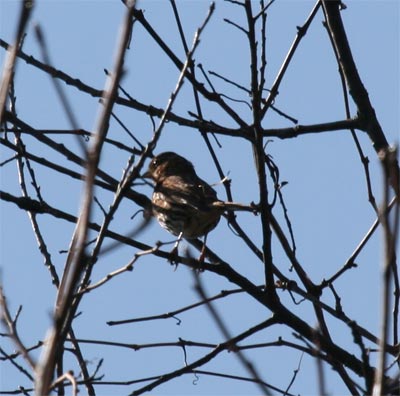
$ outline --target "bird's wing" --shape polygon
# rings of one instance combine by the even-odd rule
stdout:
[[[156,187],[155,191],[163,194],[165,198],[171,203],[188,208],[204,211],[211,210],[211,204],[218,200],[215,190],[200,178],[190,179],[187,180],[179,176],[169,176],[161,183]]]

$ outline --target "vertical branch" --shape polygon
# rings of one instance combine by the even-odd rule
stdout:
[[[21,155],[17,156],[17,165],[19,177],[19,182],[23,197],[29,198],[28,190],[26,184],[24,172],[24,165],[26,164],[31,180],[33,186],[40,202],[44,202],[41,192],[40,187],[37,182],[34,170],[27,155],[26,148],[22,140],[20,130],[19,132],[15,126],[14,130],[15,138],[15,146],[18,147],[18,151]],[[38,246],[38,248],[44,259],[45,266],[49,269],[53,284],[58,288],[60,283],[58,275],[54,265],[51,260],[51,256],[44,238],[40,229],[35,211],[27,209],[27,211]],[[79,345],[76,340],[71,327],[70,335],[77,360],[81,369],[89,395],[94,395],[94,391],[93,387],[89,381],[89,375],[85,359],[83,357]],[[16,99],[14,91],[14,84],[10,83],[10,106],[12,114],[16,117]],[[60,354],[57,363],[57,371],[59,377],[63,374],[62,354]],[[58,382],[59,394],[63,394],[63,381]],[[25,163],[23,161],[24,157]]]
[[[399,224],[399,203],[396,203],[394,224],[391,225],[388,208],[389,200],[389,191],[391,168],[397,165],[397,149],[390,149],[382,152],[381,162],[382,160],[384,179],[383,203],[380,212],[380,219],[383,230],[383,236],[384,252],[382,274],[382,290],[381,313],[381,335],[379,345],[379,358],[378,367],[376,371],[373,393],[374,396],[385,394],[385,380],[386,358],[387,351],[386,346],[388,337],[389,321],[389,312],[391,303],[390,298],[391,281],[396,263],[396,256],[395,252],[396,242]]]
[[[96,133],[93,143],[88,152],[87,168],[80,215],[74,233],[57,297],[53,325],[48,336],[47,344],[42,355],[37,372],[35,384],[36,395],[45,395],[49,393],[58,351],[62,348],[68,321],[72,320],[69,314],[71,302],[80,277],[87,264],[85,249],[89,224],[94,186],[94,181],[104,140],[108,129],[111,112],[118,90],[119,81],[122,75],[125,52],[130,36],[133,20],[134,1],[130,1],[124,19],[113,72],[104,91],[103,99],[96,129]]]
[[[387,150],[389,145],[370,101],[368,93],[363,84],[357,69],[350,47],[340,14],[340,1],[332,1],[322,0],[322,3],[329,32],[336,51],[338,55],[339,66],[342,71],[345,78],[348,89],[357,107],[358,117],[362,125],[361,128],[366,131],[373,144],[374,148],[379,155],[381,150]],[[399,177],[399,167],[397,158],[391,168],[389,176],[390,183],[394,190],[397,196],[400,196]]]
[[[21,10],[20,17],[14,43],[8,51],[5,61],[0,86],[0,125],[3,121],[3,116],[5,109],[7,95],[10,83],[11,83],[15,68],[17,54],[20,43],[33,8],[34,4],[34,0],[22,0],[21,3]]]
[[[248,38],[250,50],[251,64],[250,63],[251,86],[253,121],[253,132],[254,136],[253,151],[258,178],[260,197],[260,208],[263,238],[263,243],[262,250],[265,269],[265,276],[266,292],[269,298],[273,303],[278,301],[275,287],[273,273],[273,263],[271,247],[272,232],[270,226],[271,209],[268,203],[268,194],[264,156],[263,137],[261,130],[261,93],[258,81],[258,68],[257,45],[255,29],[255,19],[253,18],[251,0],[246,0],[245,4],[245,8],[248,26]]]
[[[367,188],[368,199],[376,213],[378,214],[378,209],[374,195],[372,189],[370,176],[369,169],[369,160],[367,156],[365,156],[358,138],[356,132],[354,128],[350,128],[350,131],[362,164],[363,165]],[[349,97],[346,87],[346,80],[342,69],[339,66],[338,70],[342,88],[346,118],[347,119],[351,119],[351,114],[350,110]],[[338,64],[340,63],[340,56],[337,52],[337,50],[333,42],[332,35],[328,35]],[[327,24],[325,20],[325,27]]]
[[[261,0],[260,3],[261,10],[259,14],[261,17],[261,57],[260,74],[259,91],[261,95],[264,89],[265,83],[265,72],[267,64],[266,53],[266,30],[267,12],[267,8],[272,4],[274,0],[270,1],[265,7],[264,0]],[[257,19],[257,15],[254,19],[255,20]]]

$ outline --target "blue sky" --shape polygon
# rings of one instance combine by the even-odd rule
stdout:
[[[313,281],[318,283],[334,274],[346,261],[375,220],[375,214],[367,199],[363,169],[349,131],[336,131],[281,140],[273,138],[266,148],[280,169],[281,180],[289,182],[283,190],[295,234],[298,259]],[[140,344],[175,341],[179,338],[219,344],[224,339],[204,307],[180,315],[181,325],[172,319],[109,327],[107,321],[169,312],[198,300],[191,271],[182,265],[174,272],[169,263],[152,256],[147,256],[139,260],[134,270],[118,277],[85,297],[75,326],[77,337]],[[40,49],[33,33],[34,24],[39,24],[44,31],[52,63],[55,67],[97,89],[102,89],[105,81],[104,68],[111,69],[123,7],[119,1],[37,1],[24,44],[24,52],[41,60]],[[399,139],[399,33],[400,7],[397,1],[365,1],[351,0],[342,14],[352,51],[361,76],[388,141],[395,144]],[[1,276],[11,309],[24,305],[19,320],[20,334],[28,347],[43,338],[49,325],[56,292],[40,254],[26,214],[13,205],[1,201]],[[345,114],[337,65],[319,12],[297,51],[279,90],[275,105],[305,125],[345,119]],[[164,109],[180,73],[138,24],[134,27],[131,45],[125,62],[126,73],[122,85],[137,100]],[[215,14],[204,32],[195,59],[207,69],[222,74],[242,85],[249,86],[248,48],[242,34],[235,28],[223,22],[226,17],[240,24],[246,22],[240,8],[217,0]],[[376,335],[379,328],[380,267],[382,256],[381,234],[377,232],[357,260],[358,268],[348,272],[335,284],[347,314]],[[101,372],[106,374],[105,380],[126,380],[158,375],[184,366],[183,353],[179,347],[133,350],[89,345],[83,349],[93,369],[100,358],[106,358]],[[36,128],[53,129],[70,128],[49,76],[19,60],[16,78],[17,110],[20,117]],[[296,26],[302,25],[313,6],[313,2],[278,1],[269,9],[266,87],[271,86],[296,33]],[[224,171],[231,178],[234,201],[246,203],[257,200],[257,183],[250,144],[240,139],[220,136],[221,149],[213,142]],[[193,161],[200,176],[212,184],[220,180],[199,131],[167,122],[156,151],[174,150]],[[243,275],[256,284],[263,284],[263,266],[222,221],[208,239],[208,245]],[[186,375],[155,389],[151,394],[164,395],[258,394],[258,388],[244,382],[201,375],[194,386],[194,375]],[[246,351],[246,355],[262,373],[266,381],[285,389],[301,359],[300,352],[275,348],[266,348],[258,351]],[[82,184],[36,164],[35,171],[46,202],[68,212],[77,214]],[[245,295],[236,295],[215,304],[233,335],[269,318],[270,312]],[[146,17],[182,60],[184,56],[169,2],[143,1],[138,5],[145,10]],[[74,226],[44,215],[38,218],[57,270],[61,274],[70,240]],[[93,131],[99,107],[98,100],[68,86],[64,87],[80,127]],[[137,251],[124,246],[100,257],[93,274],[93,283],[128,263]],[[178,3],[188,43],[206,15],[209,3],[205,1],[182,1]],[[148,116],[128,108],[116,107],[115,112],[143,144],[152,137],[152,123]],[[304,355],[292,392],[298,394],[317,394],[316,362]],[[18,14],[18,2],[2,0],[0,4],[0,37],[9,43],[12,39]],[[381,171],[377,157],[366,134],[357,131],[364,153],[369,157],[373,191],[380,202],[382,188]],[[125,152],[107,147],[99,166],[118,179],[129,157]],[[130,218],[139,209],[128,200],[122,203],[110,228],[122,234],[134,229],[136,222]],[[203,369],[213,371],[247,375],[233,354],[225,353]],[[30,385],[14,367],[1,361],[1,389],[8,390]],[[1,189],[20,196],[16,166],[13,162],[1,168]],[[334,339],[358,356],[348,327],[329,318]],[[32,153],[81,170],[32,138],[23,136]],[[237,218],[257,245],[261,245],[260,218],[243,212]],[[182,116],[195,109],[190,85],[186,82],[172,110]],[[275,341],[279,335],[291,340],[291,330],[281,326],[269,329],[248,340],[244,344]],[[174,239],[154,222],[138,239],[150,245]],[[209,295],[236,287],[213,274],[203,273],[201,278]],[[233,121],[214,105],[203,102],[205,118],[233,127]],[[308,304],[293,305],[286,293],[280,292],[282,298],[295,313],[313,325],[315,320]],[[295,278],[279,244],[274,240],[273,262],[288,276]],[[333,395],[347,392],[331,369],[325,366],[328,393]],[[249,101],[245,93],[213,78],[216,89],[234,98]],[[287,120],[270,111],[263,126],[268,129],[292,126]],[[127,394],[141,385],[126,387],[97,386],[97,394]],[[109,137],[131,145],[132,141],[114,121],[110,126]],[[51,136],[57,141],[79,152],[76,142],[69,136]],[[250,122],[251,112],[244,103],[231,103],[237,112]],[[110,193],[97,190],[96,195],[106,209],[113,200]],[[187,349],[189,362],[209,351],[200,348]],[[8,149],[1,147],[1,162],[13,155]],[[334,305],[333,296],[326,290],[322,301]],[[137,185],[139,191],[150,196],[151,188]],[[7,340],[1,339],[7,352],[14,350]],[[223,186],[215,186],[221,199],[225,198]],[[101,222],[101,211],[96,207],[94,220]],[[70,355],[73,370],[79,371]]]

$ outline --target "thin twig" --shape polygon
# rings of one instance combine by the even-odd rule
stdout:
[[[6,105],[6,102],[9,86],[12,80],[16,62],[19,46],[30,17],[33,7],[35,3],[34,0],[22,0],[21,3],[21,8],[20,15],[15,36],[14,43],[9,49],[8,47],[8,53],[5,60],[4,67],[1,78],[0,83],[0,124],[4,123],[3,122],[3,117]]]
[[[52,78],[51,80],[56,92],[59,99],[72,129],[79,130],[78,122],[75,116],[75,113],[69,100],[67,96],[64,91],[63,86],[59,79]],[[45,64],[52,65],[45,37],[40,25],[35,25],[35,32],[42,54]],[[76,140],[80,148],[86,157],[87,154],[84,142],[81,139],[77,138]]]
[[[233,26],[239,30],[247,36],[248,33],[243,27],[236,23],[226,18],[222,19],[228,24],[232,25]]]
[[[288,393],[296,378],[300,370],[301,366],[301,364],[304,352],[300,355],[300,357],[299,362],[297,368],[295,369],[291,380],[285,391],[285,395],[288,395]]]
[[[171,372],[163,374],[162,376],[157,376],[153,382],[134,391],[130,395],[132,396],[141,394],[150,391],[160,385],[186,373],[190,373],[198,367],[202,366],[224,351],[229,351],[232,345],[236,344],[242,340],[247,338],[265,328],[275,323],[275,319],[273,318],[265,321],[226,341],[220,344],[210,352],[189,364],[181,368]]]
[[[241,351],[236,348],[236,344],[231,344],[231,350],[235,352],[240,362],[243,366],[248,372],[253,380],[258,386],[261,391],[266,395],[270,395],[269,386],[265,384],[257,370],[254,366],[245,356],[242,351]],[[206,306],[212,317],[215,322],[226,340],[232,339],[230,332],[227,327],[221,316],[210,301],[207,301]],[[208,300],[198,273],[193,272],[195,280],[195,289],[199,295],[203,300]],[[275,321],[272,317],[271,321],[271,325],[275,323]]]
[[[319,287],[324,288],[333,283],[337,279],[345,272],[350,269],[358,266],[355,261],[358,256],[362,251],[365,246],[377,228],[380,223],[379,216],[371,226],[363,238],[350,256],[346,261],[342,268],[339,269],[336,273],[326,280],[324,279]],[[388,205],[389,212],[397,203],[395,196]]]
[[[19,351],[33,371],[36,367],[36,364],[33,359],[30,355],[27,349],[21,340],[18,333],[17,326],[17,317],[14,319],[12,319],[8,306],[5,295],[4,294],[3,287],[0,283],[0,306],[1,320],[5,326],[8,330],[9,335],[15,344],[18,351]]]
[[[108,321],[107,324],[111,326],[138,322],[156,320],[161,319],[176,318],[177,315],[203,305],[209,302],[223,298],[229,295],[238,293],[242,293],[245,291],[241,289],[233,289],[231,290],[224,290],[217,294],[204,300],[204,299],[196,303],[185,306],[185,307],[174,310],[167,313],[162,314],[143,317],[114,321]],[[181,321],[179,320],[177,324],[180,324]]]
[[[205,370],[193,370],[192,373],[196,375],[203,374],[201,375],[214,376],[220,378],[224,378],[231,379],[259,384],[260,383],[256,380],[252,378],[237,375],[233,375],[224,373],[213,372]],[[285,396],[296,396],[293,394],[285,391],[262,380],[262,384],[274,391]]]
[[[265,99],[264,104],[262,111],[261,117],[264,118],[266,113],[273,102],[274,103],[275,99],[278,94],[279,87],[282,80],[292,59],[295,52],[301,40],[305,35],[321,4],[319,0],[318,0],[314,6],[304,25],[298,28],[298,31],[296,36],[277,75],[269,93],[269,96]]]
[[[91,284],[81,289],[78,293],[81,294],[89,292],[97,288],[106,283],[115,277],[125,272],[134,270],[132,269],[138,259],[144,255],[153,254],[160,247],[156,246],[148,250],[135,253],[134,257],[123,267],[107,274],[104,278],[93,284]]]
[[[17,352],[12,354],[13,355],[7,354],[0,346],[0,352],[4,357],[1,358],[2,361],[8,361],[19,371],[24,375],[31,381],[34,381],[34,376],[30,373],[23,367],[15,361],[17,356],[18,356],[22,353],[18,351]]]

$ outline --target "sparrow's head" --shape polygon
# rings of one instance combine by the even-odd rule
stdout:
[[[194,167],[191,162],[187,160],[183,157],[173,152],[164,152],[154,157],[151,161],[147,170],[142,177],[151,178],[156,182],[166,177],[174,175],[178,175],[190,173],[191,174],[195,173]]]

